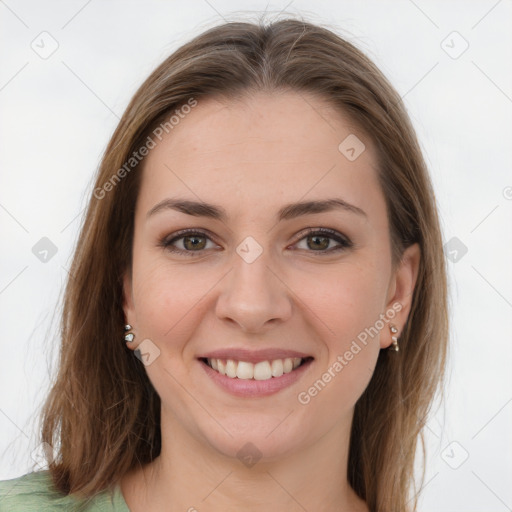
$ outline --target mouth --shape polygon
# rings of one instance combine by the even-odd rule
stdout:
[[[266,353],[262,351],[259,355],[239,350],[237,354],[221,352],[216,354],[208,354],[208,357],[202,357],[196,358],[207,376],[222,390],[237,397],[248,398],[257,398],[269,396],[291,386],[299,380],[307,372],[314,360],[313,357],[297,353],[287,353],[286,355],[291,357],[283,357],[283,353],[272,351]]]
[[[290,373],[314,359],[311,357],[288,357],[269,360],[265,360],[255,363],[241,360],[214,358],[199,358],[200,361],[219,374],[232,379],[251,380],[264,381],[277,378]]]

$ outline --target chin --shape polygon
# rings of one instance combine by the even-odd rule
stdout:
[[[292,419],[294,415],[288,411],[282,415],[268,414],[263,419],[261,413],[256,414],[248,412],[239,414],[236,418],[231,418],[229,423],[223,423],[229,432],[229,434],[215,423],[215,427],[210,424],[201,429],[201,436],[206,443],[220,454],[229,458],[237,458],[246,466],[251,466],[245,461],[271,462],[289,455],[301,450],[311,441],[308,429],[304,422],[297,422],[297,418]],[[288,418],[284,422],[283,419],[289,414]],[[323,434],[318,433],[318,438]]]

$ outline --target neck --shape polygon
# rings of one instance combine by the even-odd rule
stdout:
[[[300,450],[275,459],[262,458],[253,465],[223,454],[191,434],[169,416],[162,414],[162,450],[160,456],[145,467],[133,472],[123,480],[122,490],[131,511],[202,511],[217,512],[231,510],[259,511],[263,509],[289,511],[315,510],[319,512],[344,511],[356,512],[369,510],[347,483],[347,469],[350,427],[350,420],[336,427],[315,442]]]

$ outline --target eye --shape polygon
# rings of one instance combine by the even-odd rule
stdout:
[[[165,237],[159,244],[159,245],[172,252],[180,254],[184,254],[191,256],[204,250],[214,248],[212,247],[208,247],[208,241],[215,245],[210,238],[205,232],[194,230],[184,230],[175,234],[171,239]]]
[[[337,252],[343,250],[353,247],[353,243],[345,236],[331,229],[325,228],[310,228],[306,233],[306,235],[301,238],[298,243],[305,241],[305,247],[299,247],[299,249],[305,249],[305,250],[313,248],[313,250],[308,252],[315,252],[321,254]],[[331,242],[337,242],[338,246],[331,247],[330,248]]]
[[[317,253],[320,255],[349,249],[353,247],[353,242],[344,235],[334,230],[327,228],[309,228],[306,232],[301,233],[302,237],[294,244],[301,250]],[[175,233],[171,238],[167,237],[158,242],[160,246],[171,252],[191,256],[202,253],[204,250],[211,249],[218,247],[206,232],[197,230],[189,229]],[[305,247],[299,247],[300,243],[305,241]],[[338,243],[334,247],[330,247],[332,242]]]

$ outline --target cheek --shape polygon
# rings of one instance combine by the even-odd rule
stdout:
[[[375,346],[361,347],[351,355],[349,360],[344,353],[337,356],[329,363],[324,372],[315,375],[297,397],[300,404],[307,407],[306,411],[310,419],[321,418],[324,424],[333,424],[350,414],[359,399],[367,387],[372,377],[379,352]]]
[[[363,330],[373,325],[383,311],[383,306],[385,302],[385,270],[378,268],[370,259],[366,258],[352,262],[346,261],[332,267],[326,271],[312,275],[302,274],[296,278],[296,285],[297,295],[301,300],[314,314],[318,326],[323,325],[322,332],[326,333],[329,347],[336,351],[343,350],[349,340],[353,339]]]
[[[137,315],[138,326],[143,336],[151,339],[165,348],[178,348],[185,343],[187,337],[198,323],[198,317],[207,298],[218,279],[211,271],[200,272],[194,265],[174,266],[162,258],[141,257],[138,261],[134,261],[134,298]]]
[[[316,332],[323,332],[322,341],[327,352],[311,382],[306,394],[311,397],[322,394],[320,401],[332,404],[333,415],[339,410],[346,410],[354,405],[370,381],[380,350],[380,333],[388,324],[380,320],[385,300],[385,280],[381,278],[385,273],[368,261],[363,263],[338,267],[329,278],[322,281],[322,285],[315,288],[312,280],[302,280],[302,298],[315,314]],[[307,290],[317,290],[313,293],[307,293]]]

